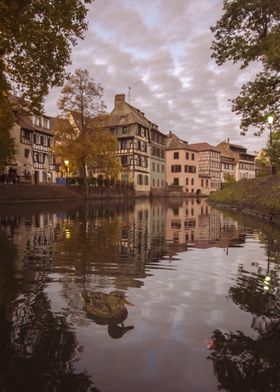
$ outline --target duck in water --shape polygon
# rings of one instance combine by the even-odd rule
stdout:
[[[132,326],[124,327],[123,322],[127,317],[128,313],[127,309],[125,305],[134,306],[125,297],[124,293],[120,291],[116,290],[108,294],[100,292],[94,292],[82,291],[82,297],[84,301],[84,309],[89,317],[94,320],[97,324],[108,325],[108,331],[109,335],[113,338],[120,338],[125,333],[129,330],[135,328]]]

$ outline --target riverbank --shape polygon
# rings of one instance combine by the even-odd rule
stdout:
[[[0,184],[0,203],[14,203],[37,202],[49,202],[72,201],[83,201],[86,197],[84,188],[73,186],[43,185],[21,184]],[[133,192],[129,189],[119,189],[115,187],[106,187],[102,188],[90,188],[90,199],[117,199],[133,197]]]
[[[240,212],[259,217],[269,222],[280,225],[280,175],[273,175],[275,176],[270,176],[247,180],[242,180],[234,184],[228,185],[222,190],[209,196],[208,201],[211,204],[215,206]]]

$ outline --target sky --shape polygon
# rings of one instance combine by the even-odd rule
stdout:
[[[257,67],[254,65],[244,71],[229,62],[219,68],[211,57],[210,47],[213,36],[210,29],[222,14],[223,0],[105,0],[96,0],[89,6],[88,19],[88,30],[85,34],[85,39],[72,49],[72,64],[67,70],[71,72],[78,68],[87,69],[96,82],[104,86],[104,98],[109,113],[113,108],[115,94],[125,94],[128,102],[145,113],[148,119],[159,126],[159,130],[164,133],[171,131],[189,143],[206,142],[215,145],[224,140],[229,138],[231,142],[241,144],[248,148],[249,152],[254,152],[265,146],[267,133],[257,138],[252,130],[245,136],[241,136],[239,126],[240,118],[231,111],[231,100],[237,95],[243,83],[255,77]],[[56,105],[59,94],[59,89],[53,89],[46,101],[46,115],[57,115]]]

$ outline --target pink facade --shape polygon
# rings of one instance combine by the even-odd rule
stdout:
[[[167,139],[166,154],[166,179],[167,185],[171,188],[177,189],[189,196],[200,195],[208,195],[210,192],[210,179],[200,177],[199,168],[199,152],[189,147],[187,143],[181,140],[176,136],[170,132]]]

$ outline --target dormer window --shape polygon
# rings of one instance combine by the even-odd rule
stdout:
[[[49,118],[37,116],[33,116],[33,124],[39,127],[45,128],[46,129],[50,129],[50,122]]]

